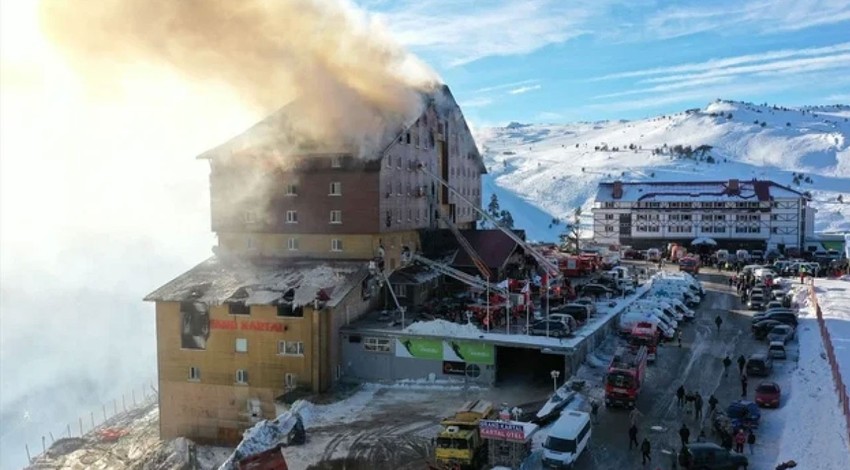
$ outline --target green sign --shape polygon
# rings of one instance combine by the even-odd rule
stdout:
[[[406,338],[402,339],[396,339],[396,356],[401,357],[422,359],[435,360],[443,360],[443,345],[441,340],[418,338]]]
[[[454,355],[464,362],[472,364],[492,365],[495,363],[494,358],[494,346],[488,343],[467,341],[447,341]]]

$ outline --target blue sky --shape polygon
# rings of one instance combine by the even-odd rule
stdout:
[[[739,0],[735,1],[571,0],[360,0],[359,5],[372,13],[407,47],[431,65],[450,86],[467,116],[479,125],[511,122],[563,122],[581,120],[630,119],[700,107],[717,98],[792,105],[850,103],[850,0]]]

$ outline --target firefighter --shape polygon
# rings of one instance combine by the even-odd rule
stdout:
[[[709,414],[713,416],[715,410],[718,403],[718,399],[712,394],[711,394],[708,400],[709,410]]]
[[[737,362],[739,369],[739,374],[743,374],[746,363],[746,359],[743,355],[739,355]]]
[[[747,394],[747,390],[748,380],[746,374],[742,374],[741,377],[742,398],[745,398]]]
[[[728,354],[727,354],[723,360],[724,372],[724,377],[728,377],[728,368],[731,364],[732,362]]]
[[[598,424],[599,420],[598,421],[599,402],[595,400],[594,399],[591,403],[591,414],[592,420],[594,424]]]
[[[717,327],[717,331],[719,334],[721,326],[723,322],[722,319],[719,314],[718,314],[715,319],[715,323]]]
[[[685,423],[683,423],[679,431],[680,439],[681,437],[681,442],[683,447],[686,447],[689,441],[690,434],[690,430],[687,427]]]
[[[629,450],[631,450],[633,445],[638,448],[639,444],[637,440],[637,436],[638,430],[636,425],[632,424],[629,429],[628,434],[629,432]]]
[[[694,402],[695,420],[699,421],[701,419],[702,415],[703,403],[703,399],[700,393],[696,391]]]
[[[646,465],[647,461],[651,461],[651,445],[647,438],[644,439],[641,445],[642,461],[642,465]]]
[[[676,390],[677,403],[680,408],[684,406],[685,400],[684,402],[685,396],[685,390],[684,385],[682,385]]]

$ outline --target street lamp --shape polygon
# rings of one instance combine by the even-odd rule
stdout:
[[[550,373],[550,377],[551,376],[553,380],[553,384],[554,392],[557,393],[557,381],[560,375],[560,372],[556,370],[552,370]]]

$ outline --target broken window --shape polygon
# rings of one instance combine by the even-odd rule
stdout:
[[[228,310],[230,315],[250,315],[250,307],[243,302],[232,302],[228,304]]]
[[[208,304],[201,302],[186,301],[180,303],[181,323],[181,348],[186,349],[198,349],[202,350],[206,349],[208,339],[210,330]]]

